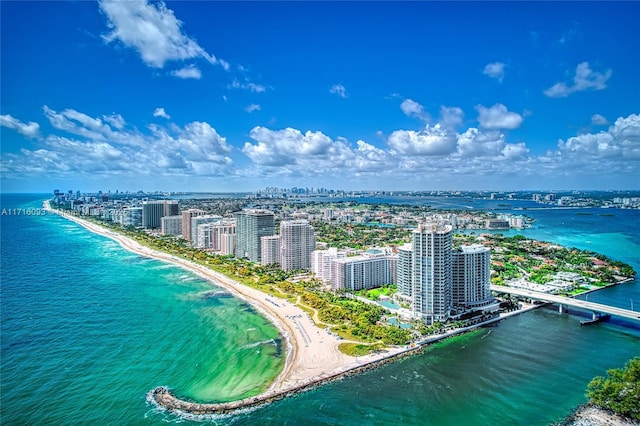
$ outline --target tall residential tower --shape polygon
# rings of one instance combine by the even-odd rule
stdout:
[[[311,254],[315,249],[315,233],[313,228],[307,220],[293,220],[289,221],[282,221],[280,225],[280,265],[282,270],[310,269],[311,265]]]
[[[192,243],[192,218],[205,215],[206,213],[205,211],[198,209],[188,209],[182,211],[182,238]]]
[[[453,252],[452,264],[453,272],[452,296],[454,305],[468,309],[476,309],[490,305],[494,300],[491,294],[490,285],[490,248],[478,244],[468,246],[462,246]]]
[[[246,258],[253,262],[261,262],[261,237],[266,236],[270,236],[275,234],[275,220],[274,215],[271,211],[255,209],[246,209],[235,213],[236,223],[236,233],[237,237],[236,246],[236,256],[240,258]]]
[[[178,215],[179,211],[178,201],[174,200],[160,200],[158,201],[143,201],[142,206],[142,226],[146,229],[160,228],[161,224],[161,219],[162,217]]]
[[[452,239],[453,233],[451,225],[442,223],[421,224],[413,233],[412,244],[411,285],[414,314],[422,318],[425,323],[443,322],[448,319],[453,307],[452,292]]]

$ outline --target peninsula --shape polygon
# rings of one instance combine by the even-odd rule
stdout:
[[[436,321],[426,325],[418,320],[404,322],[407,327],[389,326],[401,320],[402,307],[397,306],[389,312],[376,304],[364,303],[369,295],[365,292],[344,293],[340,297],[348,296],[354,301],[345,303],[317,290],[321,283],[303,273],[289,279],[277,279],[273,269],[255,266],[243,260],[184,246],[174,240],[97,220],[93,214],[84,219],[76,212],[52,208],[50,202],[46,200],[45,208],[76,222],[91,231],[115,240],[126,249],[141,255],[171,263],[193,272],[230,292],[253,306],[277,326],[287,343],[286,362],[281,373],[264,393],[238,401],[208,404],[181,400],[164,386],[151,390],[148,395],[149,401],[177,413],[206,414],[231,412],[237,409],[262,405],[298,392],[372,368],[421,350],[425,344],[532,309],[539,305],[507,300],[499,305],[488,299],[481,302],[482,309],[471,312],[459,311],[456,321]],[[378,226],[352,227],[348,235],[363,241],[374,235],[378,244],[394,240],[397,244],[405,242],[410,234],[400,229],[391,229],[386,237],[380,235]],[[500,259],[514,265],[510,256],[520,257],[522,265],[536,267],[543,265],[547,271],[557,272],[539,256],[532,258],[521,252],[504,252],[505,241],[491,236],[493,250],[502,253]],[[615,264],[614,274],[605,276],[620,281],[632,271],[622,264]],[[349,318],[348,309],[353,302],[365,308],[366,316]],[[501,282],[507,278],[514,278],[512,269],[504,268],[492,280]],[[329,224],[321,229],[321,235],[328,236],[338,228]],[[483,238],[468,236],[456,238],[478,243]],[[582,261],[589,255],[573,253],[573,257]],[[572,286],[572,290],[589,290],[591,286]],[[522,243],[519,238],[506,243]],[[594,284],[603,285],[602,281],[594,279]],[[531,246],[540,249],[535,243],[529,242]],[[547,284],[548,278],[539,278]],[[370,318],[368,323],[362,318]],[[492,219],[482,218],[483,222]]]
[[[223,287],[239,298],[252,305],[277,326],[287,343],[286,361],[283,370],[265,393],[244,400],[219,404],[205,404],[181,400],[163,386],[149,391],[148,399],[167,409],[179,413],[201,414],[226,413],[237,409],[261,405],[316,386],[376,367],[404,355],[409,355],[421,350],[422,346],[417,344],[385,348],[366,355],[350,356],[339,350],[339,345],[349,343],[335,334],[319,329],[306,311],[287,300],[267,294],[231,279],[224,275],[192,261],[145,246],[122,234],[89,220],[51,208],[49,201],[44,201],[44,207],[47,211],[57,214],[82,226],[90,231],[116,241],[124,248],[139,255],[174,264],[211,281],[214,285]],[[447,331],[431,336],[422,344],[429,343],[470,330],[478,325]],[[486,323],[494,322],[503,318],[533,309],[538,305],[523,304],[522,309],[504,313]]]

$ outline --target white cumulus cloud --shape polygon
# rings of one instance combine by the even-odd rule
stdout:
[[[202,75],[201,70],[197,67],[192,64],[177,70],[172,71],[171,74],[179,78],[186,79],[200,79]]]
[[[101,0],[98,5],[107,18],[110,32],[102,37],[109,43],[117,40],[126,46],[136,50],[145,64],[155,68],[163,68],[166,62],[202,58],[213,64],[218,64],[227,70],[229,67],[228,63],[210,54],[195,41],[184,33],[182,22],[176,18],[173,11],[167,8],[164,2],[150,3],[146,1],[135,1]]]
[[[162,107],[161,107],[154,109],[153,116],[155,117],[159,117],[167,119],[170,119],[170,117]]]
[[[246,78],[244,82],[240,82],[238,79],[234,79],[228,86],[228,88],[237,89],[242,89],[250,91],[250,92],[259,93],[265,92],[267,90],[266,86],[258,84],[252,82],[247,79]]]
[[[352,176],[374,175],[379,176],[393,172],[394,161],[393,155],[386,151],[362,140],[357,140],[355,148],[345,139],[340,137],[333,139],[319,131],[309,131],[303,132],[297,129],[289,128],[274,130],[259,126],[251,129],[250,136],[255,142],[246,142],[242,150],[252,161],[256,167],[248,169],[246,173],[256,176],[302,177],[325,178],[329,176],[340,179]]]
[[[514,129],[520,126],[523,120],[522,116],[517,113],[508,111],[505,105],[498,103],[489,108],[479,105],[475,107],[479,114],[478,121],[481,127],[488,129]]]
[[[344,85],[340,84],[335,84],[329,89],[329,93],[334,94],[342,98],[346,98],[347,96],[347,91]]]
[[[42,173],[46,176],[70,176],[74,179],[116,175],[134,178],[151,175],[153,171],[161,173],[157,176],[193,175],[203,176],[226,176],[231,174],[233,162],[228,156],[232,148],[220,134],[208,123],[195,121],[181,127],[174,125],[167,127],[151,124],[145,132],[129,129],[121,116],[117,114],[97,118],[69,108],[59,113],[44,105],[43,110],[54,129],[53,133],[46,136],[35,150],[23,148],[19,153],[8,154],[2,158],[2,171],[11,174]],[[74,136],[61,135],[61,131]]]
[[[505,159],[510,160],[523,159],[530,151],[524,142],[519,142],[514,144],[506,144],[502,151],[502,154]]]
[[[600,72],[593,71],[589,66],[588,62],[581,62],[576,68],[575,74],[573,78],[573,85],[570,85],[564,82],[557,83],[544,91],[544,94],[549,97],[566,97],[575,92],[589,90],[601,90],[605,89],[607,80],[611,77],[612,73],[611,69]]]
[[[560,152],[568,156],[579,156],[583,158],[631,160],[640,160],[640,115],[636,114],[632,114],[627,117],[620,117],[615,122],[607,131],[603,131],[596,133],[588,133],[569,138],[565,141],[561,140],[557,143]]]
[[[405,115],[415,117],[426,122],[430,120],[429,114],[424,111],[424,107],[419,103],[411,99],[405,99],[400,105],[401,109]]]
[[[619,117],[607,130],[594,133],[586,133],[558,141],[557,150],[550,151],[535,159],[539,170],[548,177],[558,179],[562,181],[587,182],[594,187],[602,187],[602,182],[623,181],[637,182],[640,175],[640,115],[632,114],[626,117]]]
[[[499,131],[493,130],[484,132],[476,128],[470,128],[458,136],[458,152],[461,157],[492,157],[500,155],[506,145],[504,134]]]
[[[454,129],[460,126],[463,122],[464,117],[464,113],[462,109],[458,107],[450,107],[442,106],[440,109],[440,122],[442,126],[448,129]]]
[[[126,124],[124,118],[119,114],[114,114],[116,113],[109,115],[104,115],[103,114],[102,119],[112,126],[113,128],[118,129],[120,130],[124,128],[125,124]]]
[[[457,139],[455,134],[443,128],[439,123],[434,126],[427,125],[425,129],[421,131],[405,130],[396,130],[388,137],[387,144],[394,150],[400,154],[407,155],[442,156],[455,152],[456,148]]]
[[[253,128],[250,133],[250,137],[259,143],[256,145],[246,142],[242,151],[246,154],[255,162],[259,164],[276,165],[295,164],[297,159],[308,157],[320,157],[327,154],[333,143],[332,140],[321,132],[316,132],[308,131],[304,134],[299,130],[291,128],[286,128],[282,130],[272,130],[261,126]]]
[[[15,130],[19,133],[27,137],[36,139],[40,137],[40,127],[38,123],[34,122],[25,123],[15,118],[10,115],[6,114],[7,115],[0,115],[0,126],[10,128]]]
[[[245,109],[246,112],[250,113],[261,110],[261,106],[259,104],[255,104],[255,103],[247,106]]]
[[[605,125],[609,124],[609,122],[603,115],[599,114],[593,114],[591,118],[591,124],[594,125]]]
[[[504,63],[498,62],[488,64],[484,67],[483,74],[495,79],[502,81],[504,77]]]

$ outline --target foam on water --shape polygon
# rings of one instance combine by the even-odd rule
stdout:
[[[639,352],[640,330],[613,322],[580,328],[580,318],[543,309],[508,319],[497,326],[434,345],[424,353],[257,409],[228,416],[188,418],[157,409],[144,399],[149,391],[164,383],[181,397],[207,402],[241,398],[264,390],[283,368],[284,353],[280,333],[254,309],[232,297],[204,298],[201,293],[218,288],[176,267],[130,254],[112,241],[93,234],[54,215],[35,217],[2,217],[2,310],[0,424],[118,424],[203,423],[243,425],[296,424],[510,425],[515,424],[545,425],[559,419],[584,400],[585,387],[591,378],[623,364]],[[589,216],[567,217],[566,212],[527,211],[538,218],[534,228],[516,233],[597,251],[640,267],[640,212],[615,211],[615,217]],[[589,300],[629,307],[630,298],[640,307],[640,287],[636,282],[590,294]],[[2,195],[3,208],[39,206],[41,198]]]
[[[196,297],[182,297],[218,288],[199,277],[179,269],[126,252],[116,243],[78,227],[70,234],[60,227],[66,220],[49,214],[49,217],[2,220],[2,390],[1,419],[3,424],[102,424],[106,419],[119,424],[141,423],[148,411],[139,399],[160,383],[168,383],[179,395],[204,401],[231,400],[261,392],[280,372],[284,361],[273,356],[274,351],[255,352],[241,348],[237,341],[244,339],[245,327],[237,324],[251,325],[255,329],[251,339],[265,341],[278,338],[278,330],[239,300],[230,297],[218,299],[216,307],[211,307],[211,301]],[[47,395],[46,402],[37,397],[41,392]],[[36,236],[47,234],[46,241]],[[98,407],[89,401],[101,401]]]

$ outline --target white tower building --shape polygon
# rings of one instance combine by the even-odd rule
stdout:
[[[470,309],[476,309],[485,306],[490,305],[493,301],[490,288],[490,249],[479,244],[467,246],[462,246],[453,252],[452,265],[453,269],[452,282],[452,296],[454,305]]]
[[[311,254],[315,249],[315,233],[313,228],[307,220],[292,220],[290,221],[282,221],[280,224],[280,261],[281,269],[285,270],[310,269],[311,265]]]
[[[326,283],[331,282],[332,272],[332,260],[348,257],[346,251],[339,251],[334,246],[325,250],[316,250],[311,253],[311,270],[315,275]]]
[[[412,293],[414,314],[420,317],[429,325],[435,322],[443,322],[447,320],[453,307],[452,294],[452,225],[439,223],[420,224],[418,229],[414,231],[412,245]]]
[[[272,235],[274,236],[267,236],[261,237],[261,265],[267,265],[276,264],[280,265],[280,250],[281,240],[280,236]]]
[[[413,295],[412,276],[412,260],[413,252],[411,242],[402,246],[398,247],[397,283],[398,289],[398,293],[406,299],[411,299]]]

